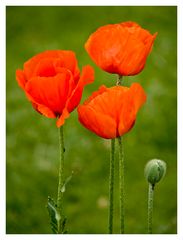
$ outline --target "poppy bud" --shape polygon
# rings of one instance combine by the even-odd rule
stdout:
[[[164,161],[156,159],[152,159],[154,160],[151,160],[146,164],[145,169],[145,176],[147,180],[150,184],[154,185],[161,180],[164,176],[166,172],[166,163]]]

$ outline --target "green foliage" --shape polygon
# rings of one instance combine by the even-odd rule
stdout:
[[[48,198],[48,203],[47,207],[49,214],[50,218],[50,222],[51,228],[53,232],[53,233],[57,234],[58,232],[58,222],[60,221],[61,217],[58,211],[57,210],[57,206],[53,199],[52,200],[49,196]]]
[[[7,210],[6,214],[7,226],[7,233],[17,233],[21,234],[34,233],[50,233],[49,217],[45,207],[48,195],[56,199],[58,178],[59,154],[58,132],[54,119],[45,118],[32,109],[31,105],[27,100],[23,91],[19,88],[15,79],[15,70],[22,67],[24,62],[35,54],[48,49],[71,49],[76,52],[80,67],[90,63],[95,68],[95,82],[85,88],[81,103],[95,90],[101,85],[112,86],[116,83],[116,76],[100,70],[91,60],[84,49],[84,44],[90,33],[100,26],[106,24],[131,20],[137,22],[152,33],[159,32],[154,46],[143,71],[138,76],[125,77],[123,83],[128,86],[135,82],[140,82],[147,94],[147,102],[139,112],[135,125],[131,131],[124,136],[125,177],[126,191],[125,229],[126,233],[146,233],[147,207],[147,183],[144,178],[144,167],[147,161],[154,158],[166,160],[168,172],[161,184],[157,184],[154,204],[153,227],[154,233],[176,233],[177,205],[177,131],[177,70],[176,66],[177,56],[177,13],[176,7],[127,7],[121,6],[111,7],[35,7],[7,6],[7,82],[6,86],[7,92],[6,106],[7,122],[7,186]],[[64,194],[64,213],[68,216],[67,225],[70,233],[107,233],[108,215],[108,185],[110,144],[108,140],[101,139],[82,127],[77,120],[77,114],[75,110],[66,121],[64,128],[66,149],[65,156],[65,176],[69,176],[70,172],[74,171],[74,178],[67,186],[67,190]],[[117,199],[114,204],[114,217],[119,219],[119,203]],[[115,168],[115,178],[118,179],[118,155],[116,155]],[[114,232],[119,234],[119,222],[114,222]],[[115,199],[118,194],[118,186],[116,183],[115,188]]]
[[[73,174],[73,171],[71,176],[70,174],[69,178],[68,176],[66,179],[61,189],[61,191],[63,194],[66,190],[66,186],[70,181],[72,178]]]
[[[58,234],[59,233],[58,229],[58,225],[61,224],[61,232],[62,234],[66,234],[67,232],[67,230],[65,230],[67,218],[65,217],[62,219],[60,214],[57,208],[57,205],[52,198],[48,197],[48,202],[47,207],[49,214],[50,218],[50,222],[51,228],[54,234]]]

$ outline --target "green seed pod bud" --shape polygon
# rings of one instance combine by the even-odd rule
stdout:
[[[145,176],[148,182],[152,184],[153,185],[154,185],[161,180],[164,176],[166,172],[166,163],[164,161],[156,159],[152,159],[154,160],[151,160],[146,164],[145,169]]]

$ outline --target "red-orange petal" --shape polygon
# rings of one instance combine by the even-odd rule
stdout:
[[[108,88],[104,86],[97,91],[93,93],[91,97],[78,107],[79,120],[86,128],[92,131],[98,135],[104,138],[112,138],[122,136],[130,130],[134,124],[136,119],[136,115],[139,109],[143,104],[146,100],[146,96],[144,90],[138,83],[134,83],[130,88],[119,86]]]
[[[89,102],[88,105],[95,109],[98,112],[111,116],[117,123],[118,121],[118,116],[120,111],[123,106],[123,101],[125,94],[128,90],[128,88],[127,87],[115,86],[114,87],[108,88],[102,93],[98,95]],[[99,88],[99,90],[98,93],[100,90]]]
[[[65,122],[65,118],[66,120],[69,116],[70,115],[66,108],[64,108],[61,115],[60,116],[56,123],[57,127],[61,127]]]
[[[98,90],[93,92],[91,96],[86,100],[85,100],[83,104],[85,105],[89,103],[95,98],[103,93],[107,91],[107,87],[105,85],[101,85],[103,86],[100,86]]]
[[[19,69],[17,70],[16,71],[16,79],[18,83],[18,84],[24,91],[25,85],[27,80],[26,79],[23,71]]]
[[[28,81],[25,88],[26,91],[34,100],[37,103],[45,106],[52,110],[52,111],[56,114],[54,115],[61,114],[65,106],[68,94],[69,88],[69,81],[72,76],[67,70],[66,70],[53,77],[35,77]]]
[[[94,80],[94,71],[92,67],[88,65],[84,67],[83,67],[82,71],[81,76],[76,86],[71,95],[66,104],[66,108],[68,109],[68,112],[72,112],[78,105],[80,102],[82,95],[83,90],[85,85],[93,82]]]
[[[137,113],[141,106],[145,103],[147,98],[146,95],[145,91],[144,90],[141,86],[141,85],[137,83],[133,83],[132,86],[131,85],[129,92],[130,90],[131,97],[133,100],[134,101],[135,113]]]
[[[142,45],[138,47],[138,45],[136,52],[134,49],[135,54],[134,56],[130,56],[130,54],[124,63],[124,66],[120,66],[121,69],[125,69],[126,73],[125,74],[131,75],[135,75],[142,71],[145,66],[146,62],[146,60],[150,52],[151,52],[152,46],[154,42],[155,38],[157,34],[157,33],[152,36],[149,36],[148,40],[146,40],[147,42],[144,46]]]
[[[132,128],[134,124],[136,119],[136,115],[141,106],[145,103],[146,99],[146,95],[143,89],[140,84],[136,83],[134,83],[129,89],[124,99],[124,103],[119,118],[119,123],[118,130],[119,136],[121,136],[126,133]]]
[[[128,132],[133,126],[135,122],[136,118],[134,103],[127,95],[124,103],[123,107],[119,116],[118,131],[118,136],[121,136]]]
[[[40,60],[35,67],[32,73],[31,79],[33,77],[39,76],[40,77],[53,77],[57,74],[56,69],[57,68],[53,65],[58,61],[60,60],[56,60],[51,58],[43,58],[45,59],[40,59]]]
[[[56,116],[52,110],[45,106],[37,103],[33,101],[31,101],[33,107],[36,111],[45,116],[49,118],[56,118]]]
[[[69,113],[74,110],[74,109],[80,102],[84,86],[89,83],[93,82],[94,78],[94,73],[93,69],[89,66],[84,67],[80,78],[80,71],[78,67],[78,64],[75,53],[73,51],[65,50],[49,50],[44,52],[43,52],[36,55],[24,63],[24,70],[16,70],[16,78],[18,83],[20,87],[24,90],[27,97],[32,104],[34,109],[45,116],[50,118],[54,118],[59,117],[57,121],[57,126],[59,127],[64,124],[65,119],[69,117]]]
[[[79,79],[80,71],[78,67],[78,61],[77,61],[75,53],[73,51],[65,50],[60,50],[59,52],[58,50],[58,55],[61,60],[62,58],[62,64],[61,66],[68,69],[72,72],[74,79],[76,84]]]
[[[97,112],[92,108],[88,106],[82,105],[83,106],[79,106],[77,110],[78,111],[79,121],[88,129],[95,133],[99,136],[107,139],[111,139],[116,137],[117,136],[116,129],[116,123],[110,116],[102,114],[103,113]]]
[[[142,28],[137,24],[133,22],[123,22],[125,23],[107,25],[99,28],[93,33],[90,36],[85,44],[85,48],[88,53],[94,62],[101,68],[106,71],[110,73],[116,73],[120,75],[134,75],[139,73],[144,68],[147,57],[150,52],[155,38],[157,34],[151,35],[150,32]]]
[[[54,59],[60,60],[58,61],[59,65],[57,65],[57,67],[61,67],[69,69],[73,74],[75,80],[77,81],[79,77],[79,69],[77,64],[77,60],[74,52],[73,51],[65,50],[49,50],[45,51],[36,55],[24,63],[24,70],[26,78],[29,79],[34,75],[36,67],[39,63],[41,61],[44,59],[45,61],[46,59],[49,60],[49,58],[52,62]]]

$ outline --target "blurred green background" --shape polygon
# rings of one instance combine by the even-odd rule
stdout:
[[[144,71],[137,76],[124,78],[124,84],[130,86],[132,82],[140,82],[146,91],[148,98],[147,102],[138,114],[136,123],[131,132],[124,136],[126,183],[126,233],[146,233],[147,205],[147,193],[148,185],[144,177],[144,167],[147,161],[153,158],[164,159],[167,163],[167,174],[163,181],[157,185],[155,190],[154,211],[154,233],[176,233],[177,229],[177,124],[177,13],[176,7],[85,7],[16,7],[8,6],[7,11],[7,100],[7,193],[6,197],[7,203],[7,233],[51,233],[46,206],[48,195],[56,199],[57,189],[59,156],[58,141],[58,130],[53,119],[48,119],[35,112],[15,80],[15,70],[22,67],[24,62],[35,54],[48,49],[70,49],[76,52],[80,67],[90,63],[95,69],[95,82],[85,88],[82,101],[102,84],[109,86],[114,86],[116,76],[102,71],[92,62],[83,47],[89,35],[101,25],[131,20],[137,22],[152,33],[159,32],[152,51],[149,57]],[[75,110],[66,122],[65,127],[65,141],[66,145],[65,162],[66,177],[74,170],[74,175],[67,188],[64,207],[68,220],[68,227],[69,233],[107,233],[108,213],[108,185],[110,141],[98,137],[81,126],[77,120],[77,113]],[[119,205],[117,197],[118,193],[118,163],[116,158],[115,213],[115,233],[119,233]]]

